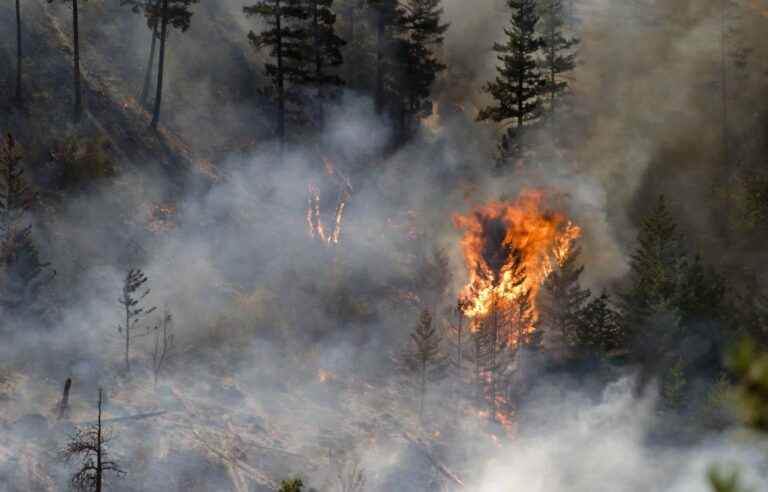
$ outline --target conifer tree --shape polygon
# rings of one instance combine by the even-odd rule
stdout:
[[[81,82],[80,57],[79,28],[79,0],[58,0],[71,5],[72,9],[73,41],[73,53],[74,109],[73,117],[75,122],[79,122],[82,116],[83,108]],[[48,0],[49,3],[53,3],[55,0]]]
[[[401,80],[397,82],[398,86],[395,91],[399,96],[401,135],[407,138],[411,119],[425,114],[424,105],[430,93],[438,74],[447,67],[438,60],[434,51],[442,45],[445,33],[450,25],[441,23],[442,10],[440,0],[404,0],[398,9],[399,27],[401,34],[398,44],[398,60],[403,67]]]
[[[387,90],[387,77],[397,77],[397,65],[393,59],[394,46],[398,28],[399,19],[398,0],[368,0],[372,15],[375,37],[375,68],[374,91],[374,103],[376,114],[383,114],[386,106]]]
[[[156,130],[159,123],[162,103],[164,73],[167,41],[169,34],[169,28],[174,28],[182,33],[188,30],[191,24],[192,13],[191,6],[199,0],[160,0],[154,3],[150,2],[146,3],[147,18],[150,29],[154,31],[159,23],[159,42],[160,40],[156,93],[152,118],[150,126]]]
[[[145,274],[139,269],[131,269],[128,272],[123,283],[122,291],[119,302],[123,309],[124,321],[123,325],[118,326],[118,331],[124,338],[124,356],[126,375],[130,372],[131,367],[130,362],[130,356],[131,344],[134,339],[138,337],[147,335],[149,330],[142,332],[137,332],[141,324],[145,317],[155,311],[156,307],[144,307],[143,302],[150,292],[150,289],[143,287],[148,280]]]
[[[311,51],[313,66],[308,82],[316,88],[317,101],[314,106],[316,110],[316,120],[321,128],[324,118],[323,103],[325,99],[335,96],[333,88],[343,85],[343,81],[335,71],[343,64],[342,48],[347,43],[335,33],[336,15],[332,9],[334,0],[309,0],[309,12],[307,16],[310,21],[311,45]]]
[[[143,14],[146,18],[151,35],[149,59],[145,74],[141,92],[139,96],[139,101],[142,106],[147,107],[154,69],[157,47],[157,43],[160,33],[159,29],[161,21],[155,13],[160,12],[162,0],[121,0],[121,4],[130,6],[134,13]]]
[[[566,350],[575,344],[575,337],[579,329],[580,315],[585,303],[590,296],[589,290],[581,288],[579,281],[584,268],[578,265],[578,258],[581,250],[577,247],[573,247],[557,258],[555,267],[545,280],[542,286],[538,300],[540,316],[537,324],[540,330],[545,333],[546,343],[552,347],[561,350]]]
[[[301,100],[296,92],[291,90],[290,84],[298,84],[307,83],[310,78],[306,61],[307,51],[306,47],[308,32],[304,24],[308,16],[307,10],[301,0],[263,0],[251,6],[244,7],[245,16],[257,16],[266,23],[267,29],[259,34],[252,31],[248,34],[249,41],[255,49],[267,48],[274,61],[266,64],[266,71],[274,86],[277,109],[277,136],[281,149],[286,143],[286,123],[289,103],[301,104]]]
[[[423,417],[424,403],[428,383],[442,375],[444,357],[441,351],[442,339],[433,325],[432,316],[428,310],[423,310],[416,326],[410,336],[412,345],[403,356],[406,368],[410,373],[416,375],[418,379],[419,407],[419,416]]]
[[[67,460],[80,458],[81,464],[77,471],[71,478],[71,484],[74,490],[85,492],[102,492],[105,481],[105,475],[111,474],[122,478],[126,473],[118,463],[111,459],[108,446],[113,436],[102,426],[102,416],[103,390],[99,388],[97,423],[86,428],[77,429],[70,439],[63,451],[63,457]]]
[[[548,113],[552,122],[555,118],[559,100],[567,93],[569,86],[563,75],[572,71],[575,67],[575,55],[573,50],[579,43],[578,39],[564,35],[565,16],[563,0],[544,0],[543,34],[542,39],[544,55],[543,66],[546,82],[545,89],[548,101]]]
[[[654,208],[643,221],[638,236],[638,244],[630,259],[630,288],[622,294],[622,304],[630,326],[635,327],[639,325],[645,316],[658,306],[673,304],[685,260],[685,253],[682,243],[682,238],[672,217],[664,197],[660,196]]]
[[[31,191],[24,178],[24,172],[21,166],[22,151],[10,134],[0,142],[0,306],[12,311],[17,311],[21,308],[32,308],[43,285],[52,279],[53,272],[49,270],[48,264],[41,261],[38,251],[31,237],[32,227],[25,222],[36,195]]]
[[[508,40],[503,44],[496,43],[494,47],[501,65],[497,67],[498,75],[494,81],[487,84],[485,89],[495,100],[494,104],[481,110],[478,116],[479,121],[489,120],[513,125],[508,131],[504,142],[505,150],[511,154],[520,154],[519,142],[524,126],[538,119],[541,114],[541,96],[546,83],[539,66],[538,55],[543,43],[536,30],[539,19],[536,6],[536,0],[507,0],[507,4],[511,11],[511,23],[505,31]],[[514,141],[515,150],[510,140]]]
[[[621,317],[612,305],[608,293],[604,292],[599,296],[594,298],[585,304],[578,314],[579,320],[572,341],[577,354],[605,354],[624,345],[625,341],[625,335]]]

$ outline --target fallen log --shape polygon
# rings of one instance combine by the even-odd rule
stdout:
[[[465,486],[464,482],[446,466],[436,458],[429,448],[430,447],[419,438],[413,438],[406,432],[402,430],[402,434],[405,439],[423,452],[435,468],[455,484],[459,487],[463,489]]]
[[[167,413],[167,411],[155,411],[157,412],[152,412],[132,415],[128,416],[103,419],[101,421],[102,424],[112,423],[130,420],[139,420],[163,415]],[[80,422],[79,425],[93,425],[97,424],[97,421],[88,421],[84,422]]]

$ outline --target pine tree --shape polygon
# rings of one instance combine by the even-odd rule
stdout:
[[[682,271],[686,258],[681,236],[668,208],[664,197],[660,196],[653,210],[643,221],[638,236],[638,244],[630,259],[630,285],[628,290],[622,294],[622,303],[630,328],[640,324],[645,316],[657,306],[673,304]]]
[[[315,105],[317,126],[322,127],[324,118],[323,101],[336,95],[332,89],[339,86],[343,85],[343,81],[335,71],[343,64],[342,48],[347,43],[335,33],[336,15],[332,9],[334,0],[309,0],[309,12],[307,16],[311,22],[309,30],[311,34],[311,57],[314,65],[308,82],[316,88],[317,101]]]
[[[148,280],[144,273],[139,269],[132,269],[128,271],[123,284],[122,292],[119,302],[123,309],[124,313],[124,324],[118,327],[118,332],[124,336],[124,358],[126,375],[130,372],[131,367],[130,362],[130,351],[132,341],[137,337],[144,336],[150,332],[136,332],[144,318],[156,310],[155,307],[146,307],[142,304],[144,300],[149,294],[150,290],[144,286]]]
[[[286,142],[286,122],[289,103],[299,104],[303,102],[295,90],[291,90],[290,84],[304,84],[311,80],[306,61],[308,32],[304,24],[307,19],[307,10],[301,0],[263,0],[251,6],[244,7],[245,16],[257,16],[264,20],[268,28],[259,35],[252,31],[248,34],[249,42],[257,49],[269,48],[269,52],[275,63],[266,63],[266,71],[272,82],[276,93],[275,97],[277,106],[277,135],[281,150]]]
[[[576,353],[583,355],[588,354],[597,355],[606,354],[625,345],[625,334],[621,316],[612,306],[610,298],[604,291],[600,296],[594,298],[585,304],[578,314],[579,320],[572,340]]]
[[[83,108],[81,82],[80,55],[79,30],[79,0],[58,0],[71,5],[72,9],[73,39],[73,68],[74,75],[73,79],[74,83],[74,121],[79,122],[82,116]],[[49,4],[57,0],[48,0]]]
[[[575,344],[575,336],[578,331],[580,322],[580,315],[585,303],[590,296],[590,290],[582,289],[579,282],[584,267],[578,265],[578,258],[581,250],[576,246],[556,259],[555,267],[545,280],[541,289],[538,300],[540,315],[537,325],[539,330],[545,334],[546,343],[551,347],[561,351],[566,351]]]
[[[98,414],[96,424],[83,429],[78,429],[72,436],[63,451],[63,456],[67,461],[78,458],[82,461],[77,472],[70,478],[73,489],[84,492],[102,492],[105,474],[112,474],[118,477],[123,477],[126,473],[119,464],[110,458],[108,446],[113,436],[103,428],[102,419],[103,392],[100,387],[98,401]]]
[[[444,357],[441,351],[442,339],[433,325],[432,316],[428,310],[423,310],[420,316],[419,321],[410,336],[412,345],[403,357],[406,368],[411,374],[415,374],[418,379],[419,407],[419,416],[423,417],[424,403],[427,390],[427,383],[442,375]]]
[[[51,280],[54,274],[49,268],[48,264],[41,261],[38,251],[31,237],[32,227],[25,222],[36,195],[31,191],[24,178],[24,172],[21,166],[22,152],[10,133],[0,144],[0,305],[10,311],[17,312],[22,308],[29,309],[33,307],[42,287]]]
[[[188,30],[191,24],[192,13],[191,6],[200,0],[161,0],[154,3],[145,3],[149,28],[155,31],[155,26],[159,24],[159,39],[160,43],[156,92],[152,119],[150,125],[153,129],[157,129],[159,122],[162,102],[166,47],[170,27],[174,28],[181,32]]]
[[[375,68],[374,91],[374,103],[376,114],[383,115],[386,106],[387,94],[387,78],[400,76],[397,71],[398,67],[393,58],[399,20],[398,5],[398,0],[367,0],[372,13],[375,41]]]
[[[154,68],[157,48],[157,41],[160,36],[160,20],[156,14],[162,7],[162,0],[121,0],[121,5],[129,5],[134,13],[141,14],[145,16],[151,35],[149,57],[141,92],[139,96],[139,101],[142,106],[147,107]]]
[[[565,20],[563,0],[544,0],[545,6],[542,41],[544,54],[543,67],[546,79],[545,89],[548,100],[548,111],[550,120],[554,121],[556,115],[558,102],[567,93],[569,86],[563,75],[572,71],[575,67],[575,55],[573,50],[579,43],[578,39],[566,36],[563,31]]]
[[[536,0],[507,0],[507,4],[512,12],[510,25],[505,31],[507,38],[506,44],[494,44],[494,50],[499,54],[498,59],[502,64],[497,67],[498,75],[494,81],[487,84],[485,89],[495,100],[495,104],[482,109],[477,117],[479,121],[490,120],[505,124],[511,121],[513,127],[509,129],[502,146],[507,153],[519,155],[522,151],[520,147],[520,140],[524,127],[539,118],[541,114],[541,98],[546,82],[541,73],[537,57],[543,43],[536,31],[539,18],[536,12]]]
[[[412,119],[425,114],[424,105],[431,92],[432,87],[439,73],[447,67],[438,60],[434,50],[441,46],[449,25],[441,23],[442,9],[440,0],[404,0],[398,10],[399,27],[401,35],[398,42],[398,59],[402,66],[402,75],[394,92],[399,96],[401,134],[403,139],[409,134]]]

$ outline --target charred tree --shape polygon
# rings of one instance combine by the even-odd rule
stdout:
[[[58,421],[67,418],[69,414],[69,398],[71,387],[72,382],[71,378],[67,378],[64,387],[61,400],[59,406],[57,414]]]
[[[123,336],[124,342],[124,357],[126,374],[130,373],[130,354],[132,341],[136,338],[149,334],[149,329],[142,332],[137,332],[145,317],[155,311],[155,307],[146,308],[143,304],[144,300],[150,292],[150,289],[143,287],[148,280],[144,273],[139,269],[131,269],[127,274],[123,283],[122,293],[119,302],[123,309],[124,319],[123,325],[118,326],[118,332]]]
[[[126,473],[119,464],[110,458],[110,454],[108,450],[108,445],[112,439],[111,434],[103,429],[102,422],[102,413],[103,391],[99,388],[97,423],[82,429],[78,429],[71,437],[63,452],[64,459],[70,460],[79,458],[80,466],[78,470],[71,478],[71,485],[76,490],[86,492],[102,492],[105,475],[114,475],[122,478]]]

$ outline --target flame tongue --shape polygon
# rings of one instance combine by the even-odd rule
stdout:
[[[535,299],[541,285],[552,268],[552,261],[562,261],[572,243],[580,234],[580,229],[569,221],[563,213],[542,210],[544,193],[536,190],[527,190],[522,192],[516,201],[510,203],[493,202],[477,207],[466,215],[456,214],[453,218],[455,226],[463,232],[462,248],[469,279],[461,294],[465,315],[472,317],[482,317],[488,313],[494,298],[503,302],[512,300],[522,292],[530,289],[534,307],[534,319],[538,318],[535,306]],[[525,282],[517,284],[509,269],[513,261],[515,250],[521,255],[526,275]]]

